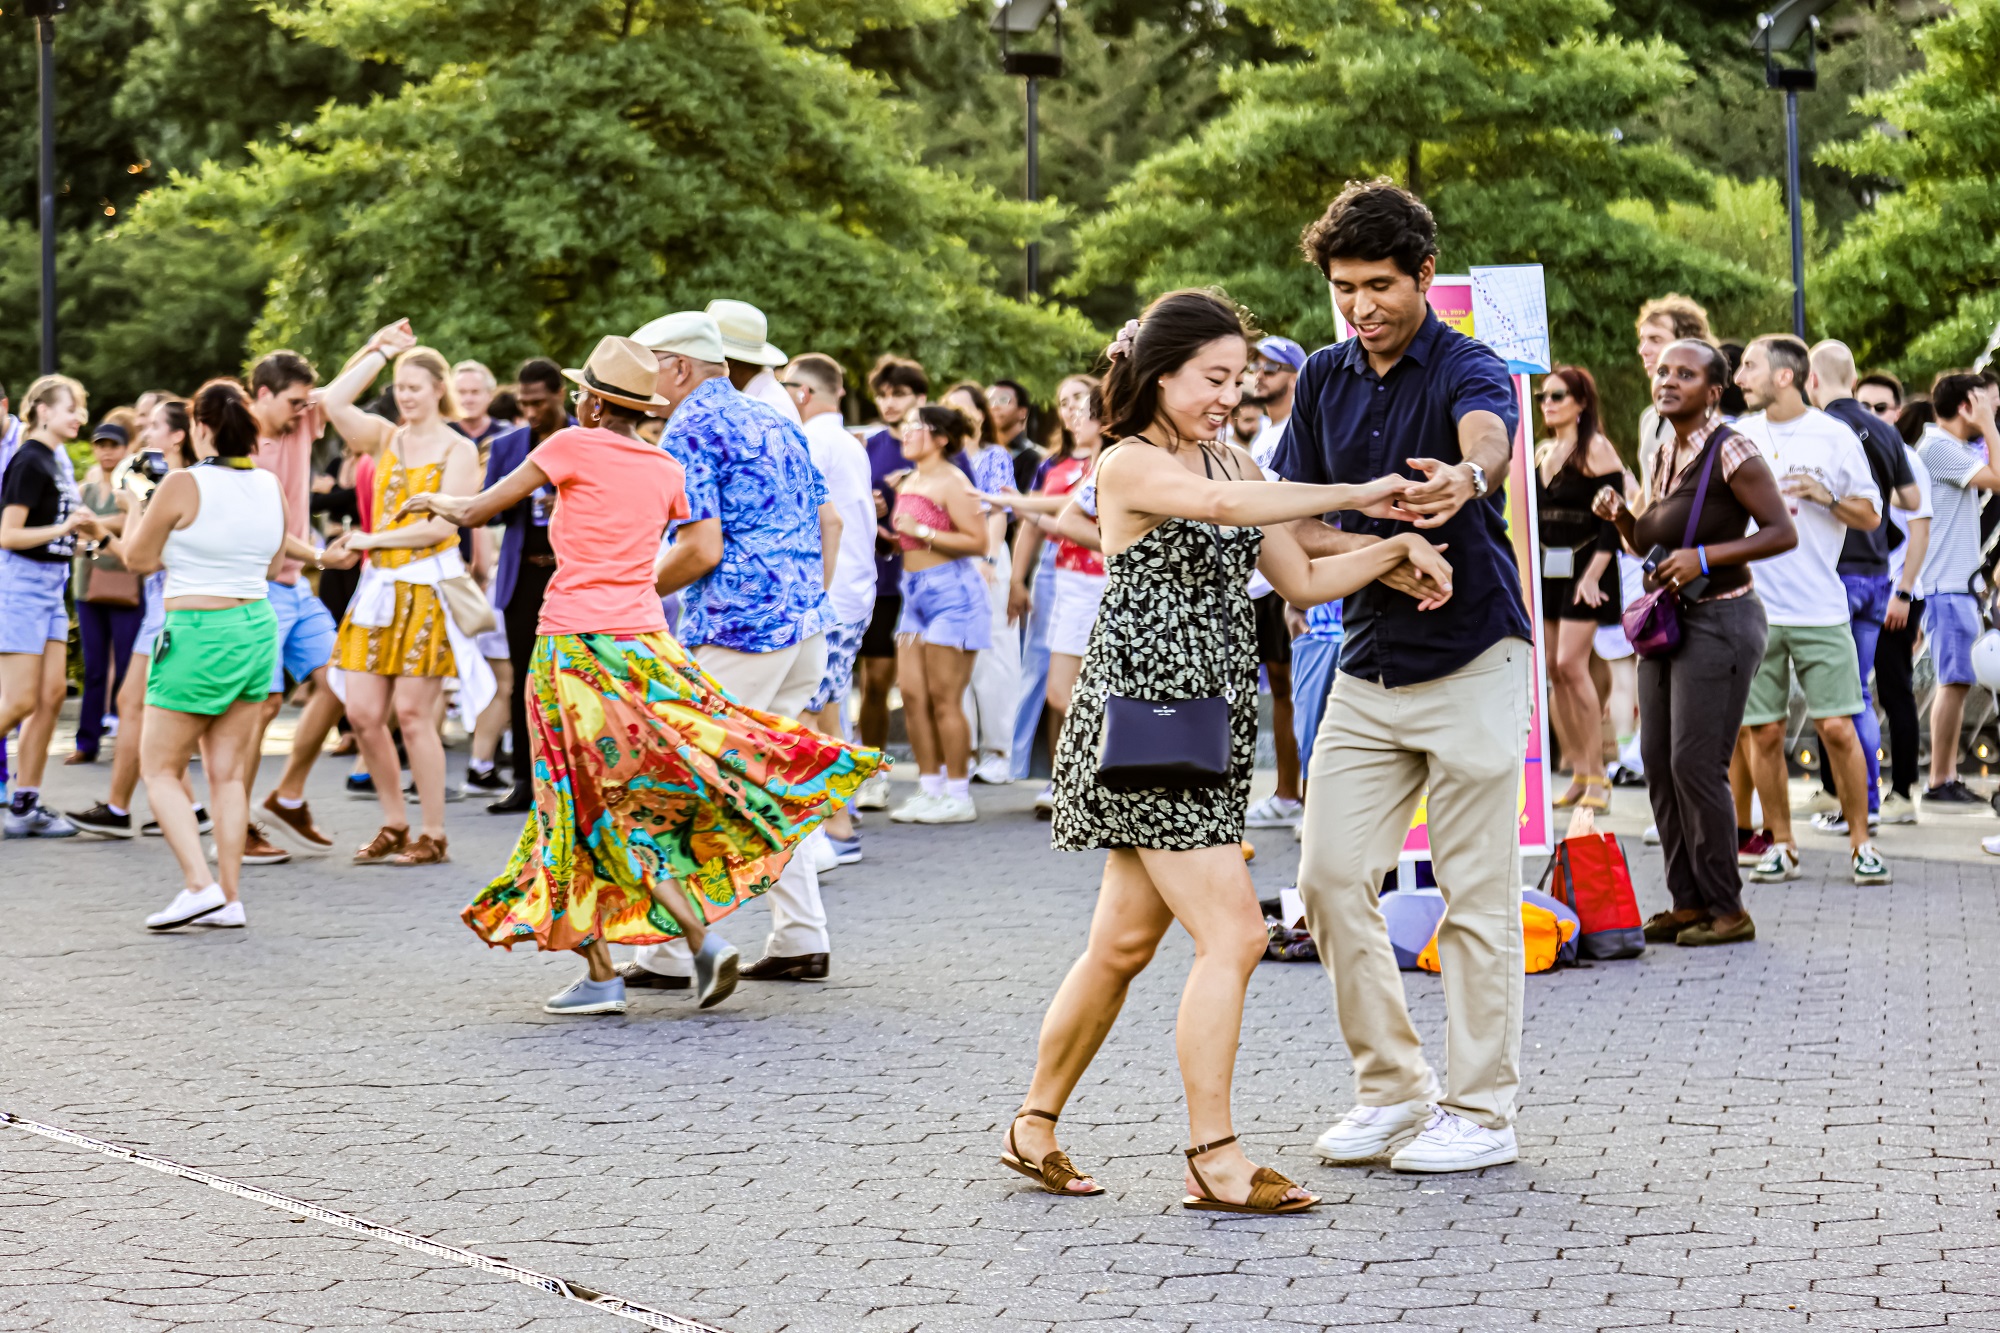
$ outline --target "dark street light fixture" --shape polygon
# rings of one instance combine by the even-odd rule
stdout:
[[[38,94],[40,129],[38,176],[41,261],[41,374],[51,374],[57,371],[56,215],[55,142],[55,93],[54,15],[67,9],[66,0],[26,0],[25,13],[35,20],[38,55]]]
[[[1061,0],[998,0],[990,29],[1000,35],[1002,72],[1026,78],[1026,197],[1029,202],[1039,201],[1038,124],[1039,80],[1046,78],[1059,78],[1063,75]],[[1054,13],[1053,44],[1047,50],[1016,50],[1014,40],[1031,38]],[[1026,294],[1031,298],[1038,293],[1040,244],[1030,241],[1026,254]]]
[[[1794,333],[1802,340],[1806,337],[1804,277],[1804,241],[1800,173],[1800,146],[1798,120],[1798,92],[1817,88],[1816,49],[1820,25],[1818,16],[1838,0],[1785,0],[1772,11],[1758,15],[1758,30],[1749,44],[1764,55],[1767,87],[1784,91],[1786,102],[1787,163],[1787,190],[1791,237]],[[1790,49],[1808,30],[1810,34],[1804,67],[1791,67],[1778,64],[1776,53]]]

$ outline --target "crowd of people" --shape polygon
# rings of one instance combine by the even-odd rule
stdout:
[[[0,414],[0,736],[17,729],[6,836],[163,836],[182,882],[148,929],[246,926],[241,868],[331,848],[305,797],[321,755],[352,756],[347,789],[380,809],[355,865],[449,864],[451,802],[476,791],[523,824],[513,854],[462,912],[481,940],[579,953],[586,971],[543,1006],[564,1016],[624,1012],[635,988],[722,1002],[741,980],[821,981],[832,954],[819,877],[862,860],[865,812],[916,825],[977,821],[974,785],[1029,780],[1045,737],[1050,777],[1034,801],[1058,848],[1106,853],[1090,935],[1049,1006],[1022,1110],[1005,1131],[1002,1163],[1064,1197],[1102,1192],[1058,1147],[1054,1125],[1171,923],[1196,941],[1176,1034],[1189,1107],[1188,1208],[1284,1214],[1319,1200],[1246,1154],[1231,1129],[1231,1088],[1245,992],[1267,932],[1245,862],[1245,827],[1292,828],[1302,843],[1298,888],[1355,1065],[1356,1105],[1316,1141],[1323,1161],[1457,1172],[1514,1160],[1523,988],[1517,800],[1534,695],[1531,604],[1545,620],[1549,717],[1569,786],[1554,802],[1586,828],[1622,785],[1646,787],[1673,905],[1645,923],[1646,938],[1693,948],[1755,939],[1741,888],[1801,874],[1786,776],[1794,675],[1822,750],[1812,827],[1845,839],[1856,883],[1889,883],[1874,826],[1984,806],[1955,767],[1984,593],[1980,492],[2000,489],[1991,376],[1944,374],[1917,400],[1888,374],[1860,375],[1846,346],[1773,334],[1719,344],[1698,304],[1670,294],[1637,313],[1638,350],[1652,393],[1627,454],[1586,367],[1556,366],[1538,386],[1536,598],[1525,598],[1503,499],[1522,408],[1504,362],[1431,312],[1436,225],[1416,196],[1383,180],[1349,185],[1302,237],[1354,337],[1310,354],[1209,289],[1166,293],[1122,329],[1093,371],[1062,378],[1046,425],[1020,382],[934,384],[919,360],[884,355],[857,386],[836,357],[778,350],[760,309],[728,297],[602,339],[580,367],[531,358],[509,380],[423,345],[407,320],[380,328],[329,378],[288,350],[183,396],[157,392],[91,420],[85,385],[45,375]],[[1378,903],[1421,799],[1446,913],[1438,930],[1451,1058],[1441,1080],[1422,1054]],[[72,616],[82,651],[74,764],[114,754],[103,800],[65,815],[40,795],[69,678]],[[1920,629],[1936,669],[1929,782],[1920,791],[1913,665]],[[755,895],[773,909],[761,958],[745,965],[714,925]],[[264,734],[289,696],[300,704],[283,773],[256,801]],[[1276,791],[1251,805],[1261,688],[1270,691]],[[888,808],[892,695],[914,760],[914,791]],[[470,746],[462,786],[447,777],[446,728]],[[1876,693],[1889,725],[1887,781],[1877,760]]]

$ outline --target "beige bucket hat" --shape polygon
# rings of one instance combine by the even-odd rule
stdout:
[[[655,393],[659,366],[657,356],[641,341],[615,336],[605,336],[599,343],[582,369],[565,369],[563,373],[566,378],[606,401],[637,410],[671,410],[674,405]]]

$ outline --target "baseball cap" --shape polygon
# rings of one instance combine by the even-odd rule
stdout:
[[[1296,370],[1302,368],[1306,359],[1306,353],[1298,343],[1280,336],[1270,336],[1262,339],[1257,345],[1257,350],[1262,356]]]

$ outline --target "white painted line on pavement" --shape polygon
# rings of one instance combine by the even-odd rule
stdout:
[[[66,1143],[207,1186],[218,1191],[507,1278],[646,1327],[681,1333],[724,1333],[709,1325],[647,1307],[514,1264],[253,1186],[223,1178],[144,1151],[90,1137],[0,1110],[0,1123],[54,1141]]]

